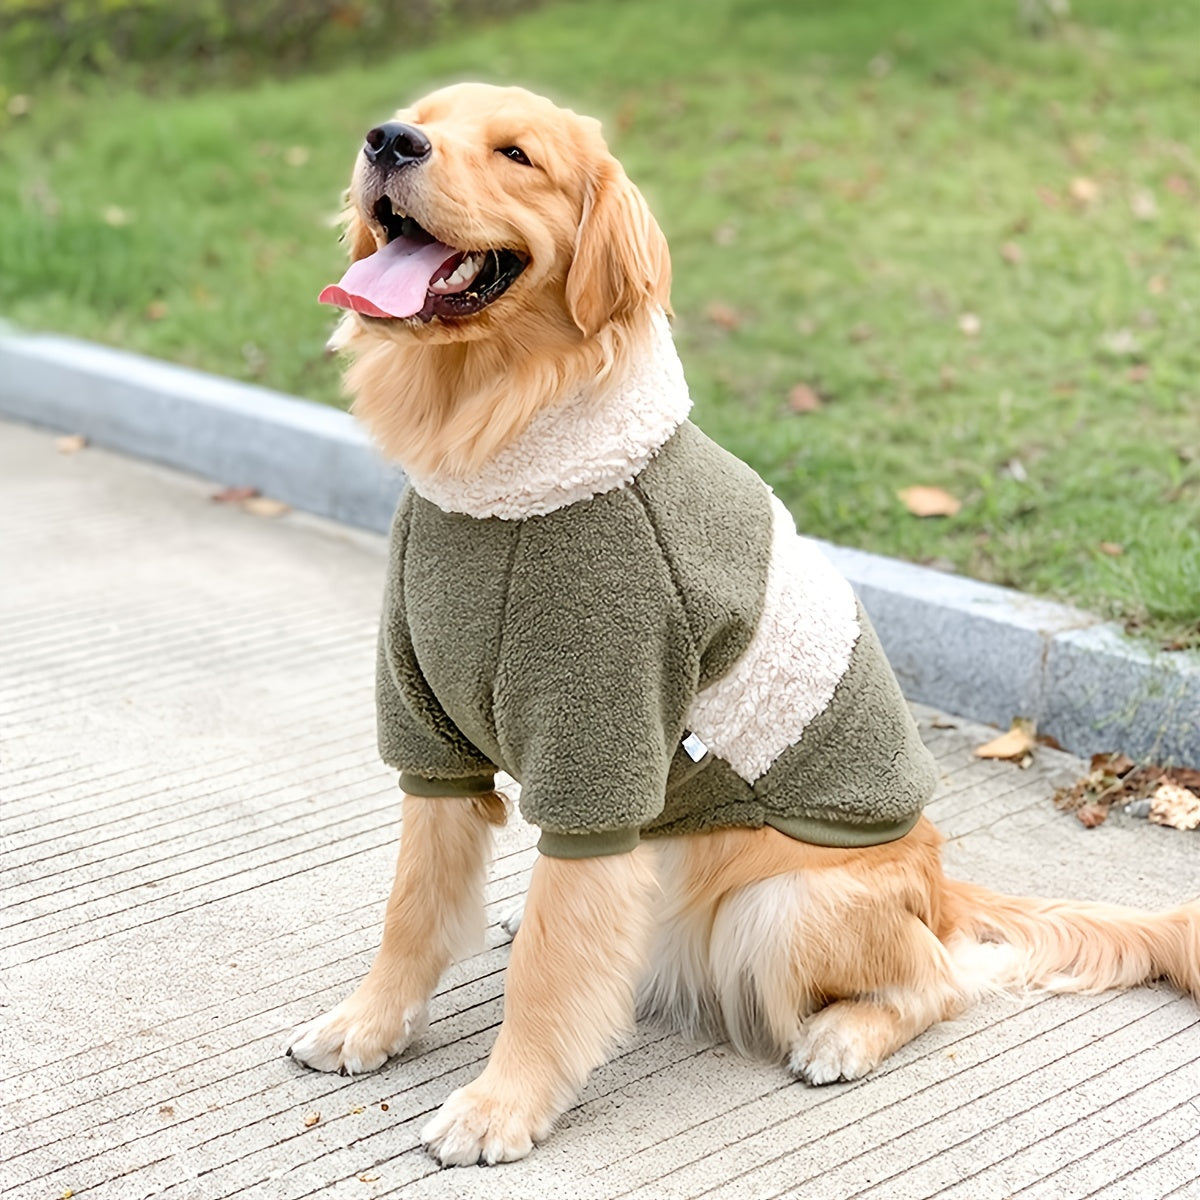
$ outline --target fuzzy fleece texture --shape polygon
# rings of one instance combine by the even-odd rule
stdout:
[[[747,783],[753,784],[802,733],[815,716],[827,706],[846,670],[860,631],[857,606],[850,584],[837,573],[811,541],[798,537],[791,515],[775,495],[770,496],[773,537],[762,611],[753,639],[735,666],[717,682],[701,691],[690,708],[687,723],[713,753],[726,760]]]
[[[659,311],[653,321],[651,352],[635,363],[631,374],[617,385],[598,394],[587,390],[539,413],[521,435],[491,458],[480,470],[466,479],[412,474],[412,488],[445,511],[514,521],[544,514],[630,483],[690,412],[691,402],[682,367],[673,343],[665,314]]]
[[[586,401],[559,406],[541,417],[526,472],[515,458],[506,462],[502,498],[489,471],[461,486],[453,504],[487,507],[489,516],[449,510],[413,486],[404,495],[395,521],[380,646],[379,731],[383,759],[401,770],[401,786],[413,794],[475,794],[491,788],[493,770],[504,769],[522,784],[521,811],[542,830],[541,851],[564,858],[629,851],[641,837],[766,824],[819,845],[865,845],[900,837],[913,826],[937,776],[873,632],[850,592],[758,477],[679,415],[681,374],[669,338],[631,385],[594,401],[593,423],[579,421]],[[585,479],[576,469],[587,437],[598,436],[605,470]],[[555,455],[572,466],[565,491],[550,478]],[[680,744],[690,731],[707,743],[698,763]],[[629,406],[620,422],[613,401]]]

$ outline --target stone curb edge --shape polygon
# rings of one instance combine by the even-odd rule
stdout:
[[[1006,729],[1014,715],[1034,718],[1039,729],[1078,755],[1119,749],[1135,758],[1200,765],[1200,653],[1158,653],[1089,614],[1013,591],[849,548],[824,543],[826,552],[859,592],[909,699]],[[404,477],[375,452],[365,434],[348,414],[283,394],[57,335],[0,335],[0,416],[83,436],[96,444],[232,485],[249,486],[307,512],[385,533]]]

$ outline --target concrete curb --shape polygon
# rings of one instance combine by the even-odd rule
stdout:
[[[1134,757],[1200,765],[1200,653],[1157,653],[1087,613],[1004,589],[828,543],[825,550],[859,592],[909,699],[1004,728],[1016,714],[1037,719],[1038,727],[1077,755],[1119,749]],[[362,430],[347,414],[266,390],[64,337],[0,335],[0,415],[86,437],[97,444],[233,485],[250,486],[301,509],[375,531],[386,532],[403,477],[376,454]]]
[[[33,424],[80,434],[97,445],[132,454],[232,485],[257,487],[263,493],[304,510],[368,529],[387,530],[404,475],[379,457],[361,427],[347,413],[257,387],[81,341],[49,335],[0,336],[0,413]]]

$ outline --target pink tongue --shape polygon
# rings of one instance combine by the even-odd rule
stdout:
[[[404,238],[396,238],[385,247],[351,265],[338,284],[324,287],[318,301],[373,316],[402,318],[416,315],[424,306],[430,279],[442,264],[460,252],[440,242],[418,242]]]

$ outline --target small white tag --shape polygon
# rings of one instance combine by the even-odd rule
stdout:
[[[689,732],[682,740],[682,747],[694,763],[702,760],[708,752],[708,748],[702,740],[694,733]]]

